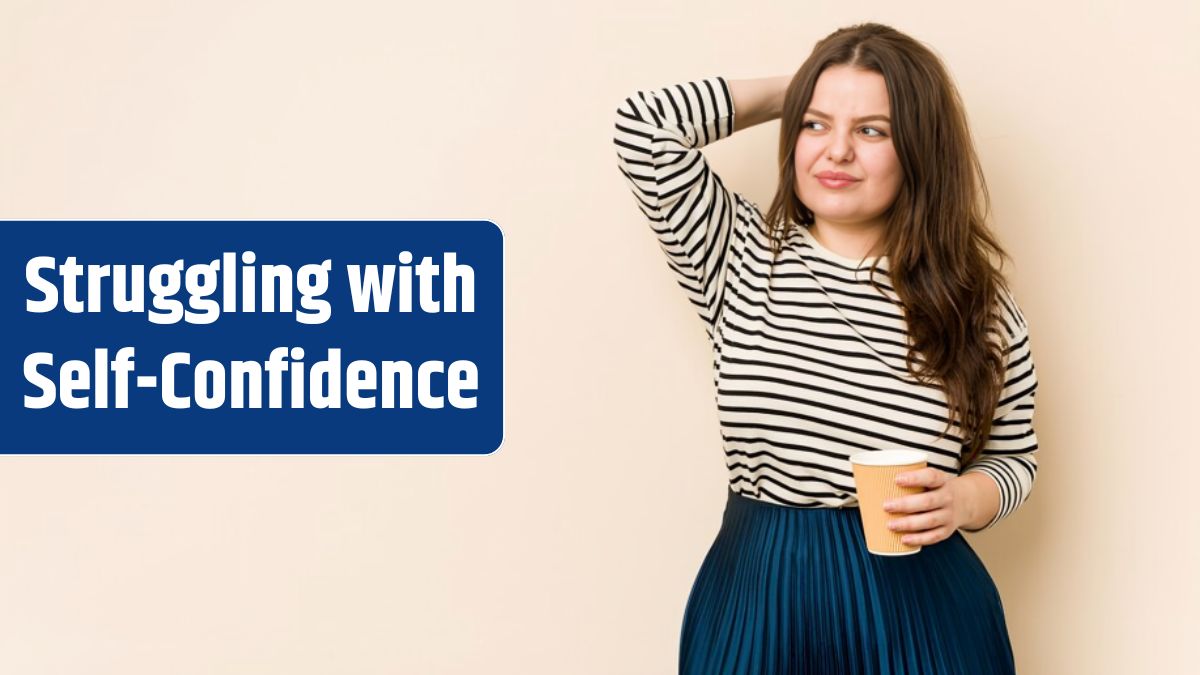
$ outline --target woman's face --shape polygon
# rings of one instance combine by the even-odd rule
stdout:
[[[797,195],[819,221],[846,224],[885,225],[884,215],[897,198],[902,181],[902,172],[893,142],[889,114],[890,106],[885,81],[881,74],[842,65],[828,67],[818,78],[809,107],[804,114],[794,153]],[[845,184],[824,182],[817,176],[826,171],[848,174],[857,180]]]

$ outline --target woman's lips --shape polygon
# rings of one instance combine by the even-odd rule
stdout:
[[[818,181],[824,186],[828,188],[837,189],[847,187],[860,182],[856,180],[848,180],[817,177]]]

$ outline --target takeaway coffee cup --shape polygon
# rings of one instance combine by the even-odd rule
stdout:
[[[903,543],[900,538],[906,533],[889,530],[886,523],[905,515],[886,511],[882,506],[885,501],[902,496],[924,492],[925,486],[900,486],[895,483],[896,475],[927,467],[927,458],[926,452],[904,449],[886,449],[856,453],[850,457],[867,548],[873,554],[889,556],[909,555],[920,551],[922,546],[914,546]]]

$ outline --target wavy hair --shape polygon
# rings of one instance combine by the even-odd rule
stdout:
[[[945,437],[957,417],[966,450],[960,466],[968,465],[983,451],[1005,379],[1004,345],[989,336],[1007,340],[999,308],[999,295],[1009,290],[1001,270],[1009,256],[989,230],[990,199],[958,92],[940,59],[925,45],[886,25],[865,23],[840,29],[820,40],[787,86],[781,117],[779,152],[779,186],[765,218],[775,257],[794,227],[813,225],[814,215],[797,195],[794,150],[818,77],[828,66],[845,65],[882,74],[887,86],[895,149],[904,175],[898,196],[887,212],[883,247],[895,293],[900,299],[910,335],[905,368],[922,384],[937,386],[945,392],[950,418],[938,439]],[[871,285],[879,290],[875,281],[878,259],[870,266]]]

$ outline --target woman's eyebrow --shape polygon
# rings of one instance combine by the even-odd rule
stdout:
[[[852,122],[860,122],[876,120],[881,120],[891,124],[889,116],[876,114],[857,118]],[[832,119],[831,116],[818,110],[811,108],[809,108],[807,112],[809,114],[827,119]]]

